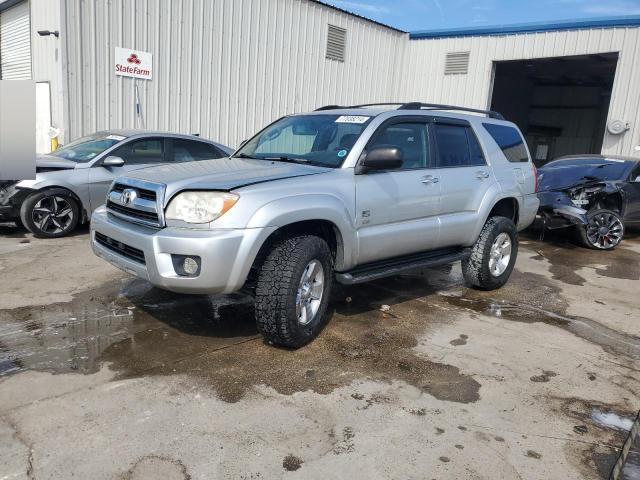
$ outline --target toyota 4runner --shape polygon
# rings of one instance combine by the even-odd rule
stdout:
[[[190,294],[218,294],[250,289],[255,297],[255,315],[259,331],[272,343],[297,348],[315,338],[329,319],[327,306],[333,282],[354,284],[461,260],[465,280],[470,286],[488,290],[501,287],[510,277],[518,252],[518,231],[533,223],[539,203],[536,194],[536,173],[520,131],[498,113],[443,105],[411,103],[366,105],[350,107],[326,106],[312,112],[283,117],[266,127],[227,158],[160,166],[133,172],[114,181],[104,204],[92,214],[91,239],[94,252],[114,265],[163,289]]]

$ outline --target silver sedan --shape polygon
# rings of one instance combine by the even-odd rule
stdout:
[[[130,130],[110,130],[100,132],[78,139],[47,155],[39,156],[36,162],[36,176],[35,180],[9,181],[0,181],[0,221],[14,221],[22,224],[37,237],[49,238],[67,235],[78,225],[89,221],[92,211],[105,202],[107,191],[114,178],[134,170],[156,165],[227,157],[234,151],[223,145],[196,136],[152,131]]]

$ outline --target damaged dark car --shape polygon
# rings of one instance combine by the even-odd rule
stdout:
[[[538,170],[538,194],[540,201],[539,215],[544,229],[575,228],[579,242],[590,249],[609,250],[617,247],[624,238],[625,227],[633,223],[640,224],[640,159],[629,157],[593,155],[559,157]]]

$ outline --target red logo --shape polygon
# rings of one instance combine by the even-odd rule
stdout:
[[[136,64],[140,64],[141,62],[141,61],[135,53],[131,53],[129,57],[127,58],[127,62]]]

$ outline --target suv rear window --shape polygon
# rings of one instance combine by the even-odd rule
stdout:
[[[480,166],[486,164],[482,151],[473,131],[470,127],[444,124],[435,124],[434,131],[437,145],[438,155],[438,167],[451,167]]]
[[[483,123],[484,127],[501,149],[508,161],[513,163],[528,162],[529,160],[528,154],[520,133],[515,128],[502,125]]]

